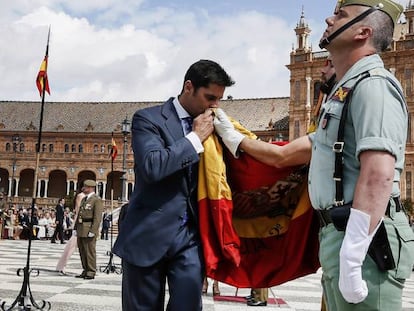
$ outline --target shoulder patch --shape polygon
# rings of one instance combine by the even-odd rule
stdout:
[[[340,87],[339,87],[333,95],[332,98],[334,100],[336,100],[340,102],[344,102],[351,89],[352,88]]]

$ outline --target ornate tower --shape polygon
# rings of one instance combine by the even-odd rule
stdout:
[[[410,0],[404,13],[406,20],[407,25],[406,30],[405,38],[408,40],[410,40],[414,39],[414,5],[411,0]]]
[[[296,51],[297,53],[301,52],[305,53],[310,51],[311,50],[309,44],[309,38],[311,31],[305,19],[304,13],[304,9],[302,6],[302,11],[300,19],[295,30],[296,35],[297,39],[297,46]]]
[[[323,63],[327,56],[327,52],[312,53],[312,48],[309,44],[311,30],[308,25],[305,18],[304,10],[302,7],[302,12],[295,31],[297,39],[297,46],[292,48],[290,55],[290,64],[287,66],[291,73],[290,84],[289,126],[289,141],[305,134],[309,125],[312,108],[317,99],[317,95],[315,89],[319,90],[320,80],[320,69],[323,65]]]

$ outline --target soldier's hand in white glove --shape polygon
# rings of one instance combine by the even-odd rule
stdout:
[[[89,231],[87,237],[90,238],[94,237],[96,235],[94,233],[90,232]]]
[[[72,230],[72,236],[75,236],[76,238],[77,234],[76,230]]]
[[[223,142],[233,155],[236,159],[238,156],[237,150],[241,142],[245,136],[236,130],[231,122],[228,117],[222,109],[217,108],[215,112],[215,117],[213,122],[216,133],[221,137]]]
[[[351,208],[350,216],[347,225],[344,239],[342,243],[339,256],[340,262],[339,285],[340,292],[345,300],[350,303],[360,303],[368,296],[368,290],[366,281],[362,279],[362,265],[373,237],[382,221],[382,219],[371,234],[369,234],[370,220],[370,215],[354,208]]]

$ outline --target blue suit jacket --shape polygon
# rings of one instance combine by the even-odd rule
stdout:
[[[129,202],[127,211],[120,227],[120,231],[113,248],[114,253],[131,264],[142,267],[153,265],[166,253],[177,233],[182,222],[182,217],[187,210],[193,222],[197,220],[197,204],[196,191],[193,191],[193,196],[189,195],[196,186],[196,181],[190,184],[190,172],[189,167],[199,162],[199,157],[189,140],[185,138],[181,124],[173,104],[173,97],[162,105],[139,110],[134,115],[132,123],[132,144],[134,155],[135,187]]]

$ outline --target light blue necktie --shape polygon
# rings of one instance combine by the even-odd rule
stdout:
[[[189,134],[192,130],[192,128],[193,118],[189,117],[184,117],[186,118],[182,118],[183,123],[184,127],[184,133],[185,135]],[[188,220],[188,215],[187,210],[182,217],[181,222],[181,226],[183,226],[187,224]],[[192,170],[193,171],[191,166],[187,169],[189,169],[190,181],[194,182],[194,179],[191,178],[193,174]]]

